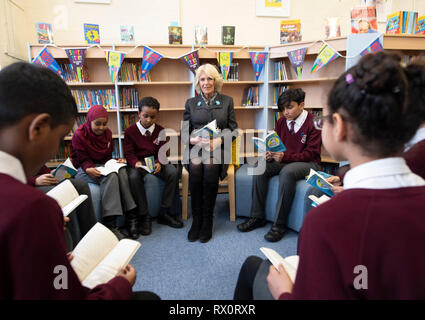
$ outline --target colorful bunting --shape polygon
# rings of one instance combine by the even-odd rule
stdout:
[[[51,54],[47,49],[48,48],[44,48],[39,54],[32,62],[33,63],[46,67],[52,70],[57,73],[62,77],[63,76],[63,72],[59,65]]]
[[[232,52],[217,52],[217,59],[221,69],[222,75],[224,80],[227,80],[228,75],[230,70],[230,66],[233,58],[234,53]]]
[[[334,60],[339,56],[337,52],[332,48],[328,45],[324,43],[322,46],[316,59],[311,70],[311,73],[313,73],[320,69],[329,63]]]
[[[372,42],[367,48],[360,53],[361,56],[363,56],[369,53],[373,53],[381,51],[383,51],[383,47],[381,43],[379,38],[378,38]]]
[[[258,81],[258,80],[260,76],[266,60],[267,58],[268,53],[266,52],[249,52],[250,56],[254,69],[256,81]]]
[[[108,63],[109,69],[110,74],[112,82],[115,82],[117,76],[121,67],[121,65],[125,57],[126,53],[117,51],[110,51],[108,50],[104,53],[106,53],[106,59]]]
[[[300,79],[302,75],[302,73],[303,65],[307,48],[302,48],[293,51],[287,52],[288,57],[291,63],[297,74],[298,79]]]
[[[146,46],[144,48],[143,59],[141,67],[141,78],[142,78],[152,69],[155,64],[159,62],[163,56],[159,53]]]
[[[196,70],[199,68],[200,64],[199,56],[198,54],[198,50],[195,50],[185,55],[180,58],[189,68],[194,74],[196,74]]]
[[[87,48],[73,48],[71,49],[65,49],[65,51],[73,68],[75,69],[78,77],[78,82],[83,82],[82,79],[82,69],[83,67],[86,54]]]

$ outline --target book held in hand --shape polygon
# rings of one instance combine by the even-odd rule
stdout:
[[[317,207],[318,205],[322,204],[327,201],[330,200],[330,197],[326,195],[322,195],[321,197],[318,197],[314,195],[309,195],[308,197],[311,201],[312,199],[312,205],[313,207]]]
[[[73,258],[71,265],[76,273],[83,286],[91,289],[100,284],[106,283],[116,276],[120,269],[126,267],[134,255],[140,247],[140,242],[128,239],[119,240],[109,229],[100,223],[96,223],[93,227],[80,241],[73,251]]]
[[[265,256],[266,256],[276,269],[277,270],[279,271],[279,265],[282,264],[285,270],[288,274],[293,284],[295,281],[296,276],[299,260],[299,256],[297,255],[289,256],[285,258],[284,258],[278,254],[275,250],[269,248],[261,247],[260,249]]]
[[[216,119],[215,119],[203,127],[192,132],[192,136],[205,136],[214,137],[220,134],[220,130],[217,126]]]
[[[69,180],[65,180],[59,184],[48,192],[46,194],[57,201],[62,210],[64,216],[67,216],[84,201],[89,197],[83,194],[84,195],[79,195],[77,191],[73,185]]]
[[[310,172],[308,177],[307,178],[307,183],[308,183],[317,188],[326,194],[331,197],[334,195],[333,190],[332,192],[333,185],[327,181],[325,177],[321,174],[317,172],[313,169],[310,169]]]
[[[73,165],[70,159],[68,157],[67,160],[63,163],[58,166],[52,173],[53,176],[60,182],[61,182],[66,179],[69,179],[74,176],[77,172],[77,170]]]
[[[100,171],[103,176],[106,176],[113,172],[118,173],[119,169],[127,165],[124,163],[118,163],[117,160],[113,159],[111,159],[105,163],[104,166],[98,167],[95,168],[99,171]]]
[[[145,170],[149,173],[151,173],[155,172],[155,160],[154,156],[151,156],[144,158],[145,165],[140,166],[139,168],[141,168]]]
[[[254,137],[252,138],[254,145],[260,153],[265,153],[266,151],[273,152],[285,152],[287,149],[278,135],[275,131],[273,131],[267,135],[264,139],[262,139],[258,137]]]

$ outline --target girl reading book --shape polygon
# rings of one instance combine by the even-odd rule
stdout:
[[[122,216],[124,212],[128,213],[133,211],[137,207],[130,189],[127,172],[125,167],[118,170],[118,173],[113,172],[105,176],[95,167],[102,167],[108,160],[112,159],[113,143],[111,130],[107,127],[108,119],[108,114],[104,107],[100,106],[92,106],[87,115],[87,120],[75,132],[72,139],[72,160],[73,164],[78,170],[76,177],[99,185],[101,194],[103,214],[102,219],[104,224],[120,239],[125,237],[118,228],[116,220],[118,216]],[[125,159],[118,159],[117,163],[125,163]]]

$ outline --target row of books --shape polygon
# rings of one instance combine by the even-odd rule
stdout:
[[[239,63],[231,63],[228,76],[227,81],[239,81]]]
[[[83,66],[81,76],[82,77],[81,82],[78,77],[76,69],[72,66],[72,64],[63,63],[59,63],[60,66],[63,72],[63,79],[67,82],[74,82],[78,83],[83,82],[90,82],[88,70],[86,66]]]
[[[402,63],[404,63],[406,65],[412,61],[417,61],[419,60],[425,63],[425,55],[403,55],[402,58]]]
[[[277,106],[278,99],[281,94],[287,90],[287,86],[283,85],[279,85],[274,88],[273,103],[273,105]]]
[[[66,159],[71,158],[71,141],[65,141],[60,144],[58,149],[54,157],[55,158],[50,159],[50,161],[60,162],[64,162]],[[119,143],[117,139],[113,139],[113,149],[112,158],[117,159],[119,158]]]
[[[279,61],[274,63],[274,80],[278,80],[279,81],[288,79],[288,76],[285,64],[283,61]]]
[[[411,11],[399,11],[394,13],[387,16],[386,34],[425,34],[425,29],[424,25],[425,21],[425,16],[418,17],[418,13]]]
[[[79,89],[77,90],[71,90],[72,95],[76,101],[79,111],[88,111],[90,107],[96,105],[100,105],[104,107],[108,110],[116,110],[117,106],[117,103],[115,95],[115,89],[109,89],[87,90],[83,90]]]
[[[79,117],[78,115],[74,124],[73,128],[72,128],[70,133],[69,136],[72,136],[80,125],[86,122],[86,115],[79,115]]]
[[[245,106],[259,106],[259,90],[258,85],[257,87],[253,87],[245,88],[243,94],[242,101],[242,105]]]
[[[141,63],[130,62],[124,61],[121,66],[120,73],[119,71],[118,77],[118,81],[124,82],[135,81],[140,82],[142,81],[146,81],[150,82],[151,80],[151,76],[149,71],[144,77],[141,77]]]
[[[126,114],[121,116],[121,131],[123,132],[129,127],[135,123],[139,120],[138,114],[132,113],[130,114]]]
[[[138,90],[135,88],[122,88],[122,90],[120,94],[120,106],[123,108],[138,108],[139,96]]]

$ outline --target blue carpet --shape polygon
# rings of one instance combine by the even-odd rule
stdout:
[[[237,218],[237,222],[230,222],[228,194],[218,194],[214,217],[213,238],[205,244],[198,241],[190,243],[186,238],[191,225],[191,218],[184,222],[185,226],[181,229],[173,229],[167,226],[160,225],[153,221],[151,235],[140,237],[141,247],[130,263],[137,269],[137,279],[133,290],[138,291],[148,290],[157,293],[162,299],[171,300],[233,300],[233,295],[240,268],[246,258],[251,255],[256,255],[264,258],[259,248],[263,246],[274,249],[284,257],[296,254],[296,250],[298,234],[294,232],[288,233],[280,242],[274,243],[267,242],[264,238],[272,223],[248,233],[241,233],[236,228],[237,224],[243,222],[245,218]]]

